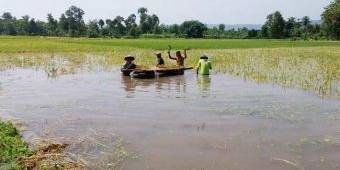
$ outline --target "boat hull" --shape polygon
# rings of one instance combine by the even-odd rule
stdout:
[[[125,76],[130,76],[131,72],[133,72],[133,70],[129,69],[121,69],[122,74]]]
[[[155,72],[153,71],[134,71],[133,72],[132,71],[130,75],[132,78],[145,79],[151,79],[156,77]]]

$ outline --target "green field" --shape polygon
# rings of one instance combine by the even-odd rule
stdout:
[[[315,91],[316,94],[324,96],[340,96],[340,42],[336,41],[300,41],[278,40],[205,40],[201,39],[197,40],[177,39],[98,39],[64,38],[28,37],[12,37],[4,36],[0,38],[0,70],[5,69],[13,65],[21,67],[44,66],[47,72],[50,70],[55,70],[56,64],[63,69],[63,74],[75,72],[80,65],[85,64],[96,64],[108,68],[122,64],[125,55],[131,54],[136,56],[136,64],[148,67],[153,66],[155,62],[154,51],[161,51],[166,57],[166,52],[169,44],[175,49],[192,48],[188,52],[187,66],[195,66],[199,58],[203,54],[207,54],[213,63],[214,71],[240,77],[258,82],[273,83],[285,87],[295,87]],[[165,57],[167,65],[172,65],[175,63]],[[63,63],[55,64],[55,62],[64,61],[67,60],[68,64]]]
[[[278,40],[237,40],[193,39],[96,39],[74,38],[57,38],[35,37],[18,37],[2,36],[0,39],[0,52],[3,53],[30,52],[103,52],[112,51],[118,48],[137,48],[141,49],[164,50],[168,49],[168,45],[170,45],[175,49],[191,48],[192,49],[238,49],[261,48],[275,48],[308,47],[340,47],[340,42],[334,41],[300,41]]]

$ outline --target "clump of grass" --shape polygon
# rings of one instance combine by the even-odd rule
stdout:
[[[38,148],[34,151],[31,150],[26,142],[23,141],[19,132],[10,122],[0,122],[0,170],[10,170],[33,169],[73,169],[78,168],[82,165],[69,159],[63,152],[68,145],[66,144],[58,144],[45,142],[41,142]]]
[[[0,169],[8,170],[8,169],[12,170],[21,169],[22,167],[23,166],[19,165],[17,161],[19,157],[28,156],[32,154],[32,153],[27,144],[22,140],[20,135],[18,131],[13,125],[12,123],[6,122],[0,122]]]
[[[65,149],[70,145],[66,144],[59,144],[47,141],[42,141],[39,145],[38,149],[35,150],[31,156],[25,157],[20,157],[18,161],[25,169],[36,169],[51,170],[62,169],[66,170],[69,169],[79,169],[82,167],[81,164],[72,160],[64,153]]]
[[[111,161],[108,165],[109,170],[110,168],[114,169],[118,169],[125,160],[132,157],[131,153],[129,153],[126,149],[123,144],[123,140],[121,138],[117,138],[116,144],[114,149],[115,149],[113,156],[114,154],[114,156]]]

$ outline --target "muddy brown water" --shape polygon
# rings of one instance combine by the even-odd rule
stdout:
[[[117,153],[114,149],[118,136],[122,139],[129,156],[122,156],[124,160],[118,169],[131,170],[214,170],[235,169],[239,170],[288,169],[340,169],[340,100],[332,98],[321,98],[310,92],[297,89],[286,89],[270,84],[260,84],[225,75],[217,74],[201,77],[189,71],[183,76],[159,78],[148,80],[139,80],[121,76],[118,68],[104,69],[100,66],[89,69],[80,67],[70,74],[52,76],[42,67],[13,67],[0,71],[0,112],[3,116],[12,117],[26,123],[24,138],[33,144],[36,140],[47,139],[71,143],[68,153],[77,160],[83,161],[89,169],[113,169]]]

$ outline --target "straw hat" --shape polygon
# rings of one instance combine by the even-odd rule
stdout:
[[[208,59],[208,56],[205,54],[204,54],[199,58],[202,59]]]
[[[157,56],[161,55],[161,52],[155,52],[154,54]]]
[[[127,60],[134,61],[135,59],[135,57],[131,55],[127,55],[124,59],[126,62]]]

